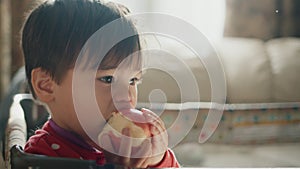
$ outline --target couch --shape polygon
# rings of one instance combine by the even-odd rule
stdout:
[[[212,44],[215,48],[221,63],[222,63],[226,81],[226,99],[222,118],[217,128],[208,141],[216,143],[247,144],[251,144],[277,142],[300,142],[300,77],[298,74],[300,71],[300,39],[291,37],[274,39],[267,41],[263,41],[259,39],[243,38],[228,38],[228,37]],[[192,122],[188,120],[180,124],[176,122],[179,113],[183,113],[187,114],[192,110],[197,110],[199,107],[198,115],[189,133],[184,138],[182,142],[197,141],[199,136],[200,131],[211,107],[211,87],[207,71],[199,58],[187,52],[182,52],[186,50],[175,45],[167,48],[176,55],[184,55],[181,60],[188,65],[197,81],[200,95],[200,100],[181,100],[182,94],[176,80],[172,75],[182,73],[177,62],[170,60],[170,58],[161,56],[160,62],[165,64],[166,70],[148,69],[143,78],[143,82],[139,87],[139,106],[152,108],[161,113],[163,118],[168,126],[177,126],[170,130],[171,133],[177,133],[174,128],[179,129]],[[155,102],[163,102],[160,106],[155,106]],[[155,92],[158,101],[150,98],[155,96]],[[184,106],[189,108],[181,109],[185,101]]]

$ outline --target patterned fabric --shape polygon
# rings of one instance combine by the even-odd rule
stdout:
[[[227,104],[224,106],[224,110],[222,118],[219,124],[212,129],[216,129],[213,134],[209,139],[208,142],[219,143],[242,144],[278,143],[279,142],[300,142],[300,102],[278,103],[244,104]],[[191,119],[189,118],[190,110],[168,110],[163,113],[161,117],[170,133],[179,133],[186,128],[186,124],[191,122]],[[204,123],[207,118],[209,109],[203,103],[202,105],[195,122],[192,129],[190,130],[188,134],[181,143],[188,142],[197,142]],[[176,122],[179,113],[182,113],[182,122]],[[175,139],[171,134],[169,140]],[[168,127],[172,126],[172,128]]]

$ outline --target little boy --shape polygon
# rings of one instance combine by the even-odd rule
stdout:
[[[75,111],[73,100],[72,86],[74,69],[77,58],[82,48],[88,39],[98,30],[110,22],[117,19],[122,18],[128,14],[128,9],[121,5],[113,3],[109,3],[93,0],[49,0],[39,6],[31,12],[25,23],[22,34],[22,46],[25,59],[26,74],[28,79],[28,83],[35,98],[47,104],[51,112],[51,117],[44,125],[42,129],[36,131],[34,136],[29,139],[25,147],[24,151],[28,153],[41,154],[50,156],[76,158],[90,160],[94,160],[100,165],[107,163],[113,163],[131,167],[156,167],[160,168],[165,167],[180,167],[172,151],[167,148],[167,144],[161,144],[159,140],[167,141],[167,136],[161,133],[166,130],[162,121],[150,110],[142,109],[143,113],[149,118],[150,131],[152,136],[157,136],[156,141],[154,138],[145,146],[149,148],[148,152],[158,152],[164,150],[162,153],[154,154],[137,158],[124,157],[107,151],[92,141],[81,125]],[[139,36],[135,35],[124,40],[112,47],[102,60],[97,71],[94,80],[97,103],[104,119],[107,120],[111,117],[112,113],[117,111],[116,104],[127,105],[127,108],[135,108],[137,100],[137,84],[141,78],[141,69],[138,65],[134,71],[129,71],[126,81],[126,92],[120,91],[121,94],[113,99],[111,86],[115,79],[114,74],[119,64],[131,54],[141,50]],[[132,61],[131,68],[142,60],[137,56]],[[132,147],[126,147],[129,154],[133,153]],[[127,128],[121,133],[130,136]],[[132,22],[128,19],[124,18],[128,24]],[[132,23],[132,31],[137,32]],[[113,142],[113,138],[108,140]]]

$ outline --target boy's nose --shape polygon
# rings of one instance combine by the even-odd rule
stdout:
[[[131,94],[130,91],[129,84],[128,82],[126,83],[116,83],[112,85],[112,93],[113,101],[115,105],[115,107],[119,110],[132,108],[131,102],[132,102]]]

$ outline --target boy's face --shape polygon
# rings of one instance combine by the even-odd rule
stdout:
[[[107,120],[112,114],[112,112],[116,112],[122,110],[122,109],[135,108],[137,101],[137,85],[140,80],[142,75],[141,70],[130,70],[129,69],[120,71],[116,69],[100,70],[97,71],[95,79],[95,94],[97,101],[98,106],[103,116]],[[72,85],[72,81],[74,69],[70,69],[59,85],[57,85],[55,92],[55,105],[51,106],[50,107],[54,121],[64,128],[75,132],[83,136],[84,136],[84,132],[81,127],[76,114],[73,103]],[[88,112],[86,114],[88,117]]]
[[[125,109],[135,108],[137,103],[137,86],[140,81],[141,77],[141,70],[133,70],[135,71],[129,70],[116,71],[116,69],[110,69],[108,70],[98,70],[96,75],[95,86],[95,90],[97,102],[101,112],[105,119],[108,119],[111,115],[112,112],[116,112]]]

